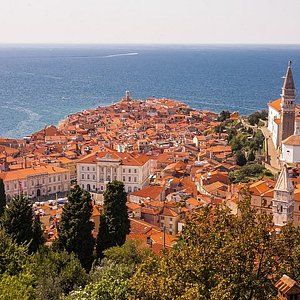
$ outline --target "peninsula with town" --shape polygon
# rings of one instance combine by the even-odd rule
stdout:
[[[92,265],[91,258],[86,259],[78,248],[91,249],[93,257],[114,261],[118,255],[134,260],[130,275],[119,274],[110,264],[112,273],[103,274],[95,267],[98,278],[110,278],[116,293],[119,287],[113,276],[125,282],[119,297],[107,299],[178,299],[173,292],[185,299],[272,299],[300,299],[299,237],[300,211],[300,107],[296,102],[296,88],[294,82],[291,62],[289,62],[278,99],[268,102],[268,111],[259,111],[243,117],[237,112],[223,111],[219,113],[194,109],[181,102],[165,98],[161,99],[150,98],[143,100],[133,99],[128,90],[121,100],[109,106],[86,110],[69,115],[56,126],[50,125],[21,139],[0,138],[0,194],[5,195],[5,204],[2,227],[7,228],[7,235],[16,241],[9,224],[13,224],[10,208],[15,201],[26,198],[32,209],[34,222],[39,224],[45,247],[62,249],[70,253],[74,252],[85,269],[89,271]],[[105,286],[86,279],[56,293],[73,299],[91,298],[93,288],[97,287],[99,294],[106,292]],[[72,213],[80,215],[85,203],[91,206],[87,220],[81,228],[90,223],[91,245],[77,232],[63,236],[72,223],[67,221]],[[113,230],[126,232],[124,238],[114,240],[109,221],[114,212],[118,223]],[[140,266],[134,259],[143,257],[138,247],[151,252]],[[237,290],[245,296],[221,298],[222,292],[237,295]],[[80,242],[79,246],[70,247],[73,239]],[[124,197],[125,212],[118,201]],[[114,207],[108,201],[109,196],[115,200]],[[118,219],[118,214],[127,216],[127,220]],[[239,274],[240,279],[231,278],[231,274]],[[121,259],[115,265],[126,265]],[[245,283],[245,289],[234,285]],[[116,247],[122,248],[125,252],[117,252]],[[213,298],[199,297],[208,294]],[[132,250],[134,258],[128,258]],[[117,185],[121,190],[112,190]],[[248,292],[256,297],[246,296]],[[198,280],[194,285],[193,276]],[[106,242],[109,246],[101,248]],[[232,263],[225,267],[227,261]]]

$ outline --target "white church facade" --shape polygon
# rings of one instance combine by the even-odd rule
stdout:
[[[271,135],[272,140],[275,147],[278,150],[281,161],[292,164],[300,162],[300,107],[296,103],[296,92],[291,65],[290,61],[288,67],[285,77],[280,98],[268,103],[269,110],[268,113],[268,129]]]

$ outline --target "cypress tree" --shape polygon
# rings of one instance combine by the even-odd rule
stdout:
[[[4,212],[2,220],[2,224],[5,231],[18,245],[25,244],[29,247],[29,252],[34,252],[44,242],[43,235],[40,222],[39,223],[40,228],[38,232],[35,227],[33,219],[33,214],[32,205],[29,199],[23,195],[18,196],[14,197]]]
[[[45,243],[45,239],[43,231],[42,226],[39,215],[35,215],[34,218],[32,227],[32,231],[33,237],[31,247],[33,251],[39,250],[38,249],[39,247]]]
[[[2,216],[4,212],[6,205],[6,199],[5,190],[4,186],[3,179],[0,179],[0,216]]]
[[[79,259],[82,265],[86,270],[90,270],[93,260],[94,241],[92,233],[94,226],[92,221],[90,221],[92,214],[92,206],[90,194],[82,189],[77,184],[70,192],[68,196],[68,202],[64,206],[61,220],[59,224],[58,245],[60,248],[65,249],[68,253],[74,252]]]
[[[127,195],[124,188],[124,184],[119,181],[113,181],[108,184],[106,190],[104,193],[104,199],[103,214],[100,220],[100,225],[97,238],[97,257],[103,257],[103,251],[108,248],[114,246],[121,246],[125,243],[126,237],[130,230],[130,224],[126,204],[127,199]]]

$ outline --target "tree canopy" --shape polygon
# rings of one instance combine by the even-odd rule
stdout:
[[[92,215],[92,206],[90,194],[82,189],[77,185],[70,192],[68,196],[68,202],[64,206],[63,211],[59,225],[58,246],[61,249],[65,249],[69,253],[73,252],[79,259],[82,265],[86,270],[90,270],[93,260],[94,239],[92,233],[94,226],[93,222],[90,220]]]
[[[6,198],[4,184],[2,179],[0,179],[0,216],[2,216],[4,212],[6,205]]]
[[[34,221],[32,205],[29,199],[23,195],[21,195],[13,198],[4,212],[2,219],[2,225],[5,231],[16,243],[20,245],[24,244],[28,245],[30,253],[36,251],[38,247],[42,245],[44,241],[43,234],[39,220]]]
[[[272,299],[275,294],[273,272],[276,265],[275,252],[275,241],[270,232],[272,221],[271,216],[264,214],[256,215],[255,210],[250,207],[249,196],[246,200],[239,205],[240,215],[232,215],[227,207],[207,206],[188,221],[176,248],[160,257],[150,257],[140,266],[133,276],[130,287],[131,291],[130,299],[268,299]]]
[[[129,235],[130,224],[126,204],[127,199],[127,195],[125,191],[123,183],[115,180],[109,183],[104,193],[104,197],[103,214],[100,220],[100,226],[97,238],[97,257],[103,257],[103,251],[110,247],[117,246],[122,246],[125,242],[127,233]]]

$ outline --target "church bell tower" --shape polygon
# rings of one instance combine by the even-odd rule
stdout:
[[[295,122],[295,110],[296,102],[295,104],[296,96],[296,92],[293,77],[291,66],[291,61],[289,61],[288,67],[284,81],[282,89],[281,98],[281,125],[280,144],[284,140],[290,136],[294,134]]]
[[[286,164],[285,164],[282,169],[276,183],[274,190],[274,197],[272,201],[273,222],[275,226],[283,226],[292,221],[294,212],[294,187],[292,182],[289,176]]]

